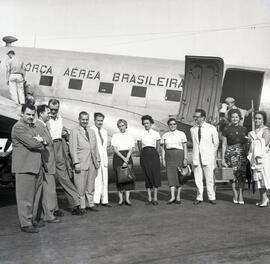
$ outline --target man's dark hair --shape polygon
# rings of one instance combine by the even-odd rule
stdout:
[[[14,55],[15,55],[15,52],[13,50],[9,50],[11,51],[8,51],[7,55],[11,54]]]
[[[40,114],[45,112],[46,109],[49,109],[48,105],[44,104],[42,105],[38,105],[37,108],[37,116],[40,117]]]
[[[36,109],[34,105],[30,104],[23,104],[21,109],[21,113],[24,114],[27,108],[31,110],[36,111]]]
[[[53,105],[57,105],[57,103],[60,107],[60,103],[59,100],[55,99],[50,99],[48,103],[48,107],[51,103]]]
[[[89,114],[85,111],[83,111],[79,113],[79,119],[80,119],[82,115],[85,115],[89,116]]]
[[[195,110],[195,113],[200,113],[201,115],[201,117],[206,117],[206,111],[202,109],[199,109],[199,108]]]
[[[102,117],[104,119],[105,118],[104,114],[103,114],[99,112],[95,112],[94,115],[94,120],[98,119],[96,118],[98,117]]]

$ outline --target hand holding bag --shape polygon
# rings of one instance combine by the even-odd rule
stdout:
[[[131,183],[135,181],[135,176],[132,170],[132,168],[129,164],[127,167],[123,167],[121,166],[117,167],[117,171],[118,183],[122,184],[127,183]]]

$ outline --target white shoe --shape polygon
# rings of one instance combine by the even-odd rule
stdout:
[[[240,201],[238,202],[240,205],[244,205],[244,201]]]
[[[233,203],[236,204],[240,203],[237,201],[239,200],[234,200],[233,198]]]

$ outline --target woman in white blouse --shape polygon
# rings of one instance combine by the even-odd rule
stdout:
[[[140,164],[145,175],[145,184],[148,194],[148,201],[145,203],[148,205],[152,204],[154,205],[158,205],[157,195],[158,189],[161,185],[160,166],[159,149],[160,151],[160,137],[159,133],[155,131],[151,128],[154,121],[152,117],[147,115],[141,117],[143,127],[144,126],[145,130],[138,139],[138,146],[140,153]],[[154,189],[154,196],[152,200],[151,190]]]
[[[130,206],[132,205],[130,201],[130,190],[134,190],[135,188],[135,184],[134,182],[130,183],[119,183],[118,181],[117,172],[117,168],[120,166],[126,167],[128,164],[133,165],[132,157],[131,157],[133,149],[134,149],[135,143],[133,136],[131,135],[126,131],[127,127],[127,121],[123,119],[119,119],[117,122],[117,125],[120,131],[120,132],[113,135],[112,138],[111,143],[114,149],[115,155],[114,153],[113,160],[113,168],[115,172],[116,176],[116,184],[119,196],[119,201],[118,205],[120,206],[125,202],[126,205]],[[125,200],[124,202],[123,196],[123,192],[125,192]]]
[[[178,171],[178,167],[187,166],[187,139],[185,133],[181,131],[177,130],[177,124],[175,118],[170,118],[167,123],[169,127],[170,131],[164,134],[162,138],[163,139],[163,143],[165,154],[165,161],[166,171],[168,182],[171,192],[171,197],[167,204],[178,203],[176,204],[181,204],[180,195],[182,182],[179,180]],[[175,198],[175,192],[177,188],[177,194]]]

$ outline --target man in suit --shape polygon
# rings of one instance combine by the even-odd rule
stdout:
[[[56,207],[57,203],[56,187],[55,182],[55,174],[56,170],[54,149],[53,146],[53,142],[49,131],[46,125],[50,118],[49,114],[50,110],[48,106],[44,104],[37,106],[37,114],[38,118],[36,122],[36,129],[39,135],[43,138],[46,143],[45,147],[41,154],[42,155],[42,159],[44,163],[45,169],[43,177],[41,177],[37,185],[42,186],[43,190],[42,202],[43,216],[43,220],[49,223],[60,223],[61,221],[54,216],[54,211]]]
[[[56,99],[50,99],[48,105],[50,109],[50,119],[47,124],[51,136],[53,140],[53,144],[55,153],[56,167],[56,175],[55,173],[56,178],[62,186],[67,197],[70,205],[72,209],[72,215],[81,215],[80,205],[80,201],[78,192],[76,188],[70,179],[65,162],[63,144],[62,140],[62,136],[67,132],[63,130],[63,123],[61,115],[58,114],[60,105],[60,102]],[[54,214],[56,216],[61,216],[64,214],[59,210],[58,205]]]
[[[44,149],[43,138],[38,135],[34,123],[35,113],[36,111],[34,105],[22,105],[22,118],[13,126],[11,135],[12,139],[13,152],[12,153],[12,172],[15,173],[16,181],[16,194],[17,206],[21,230],[28,233],[39,233],[38,229],[34,225],[33,220],[37,217],[33,211],[34,203],[36,192],[36,184],[40,174],[42,173],[42,166],[41,153]]]
[[[94,196],[95,179],[97,175],[97,171],[100,166],[100,157],[97,146],[96,136],[94,131],[88,127],[89,119],[89,113],[82,111],[79,115],[79,126],[73,129],[71,132],[69,140],[70,144],[70,152],[73,162],[75,170],[74,179],[75,186],[76,186],[80,196],[80,204],[82,212],[86,214],[86,198],[88,203],[88,209],[92,211],[98,211],[93,207],[95,206],[93,198]]]
[[[97,205],[101,203],[102,206],[108,207],[112,207],[108,202],[108,166],[107,145],[108,136],[106,130],[102,128],[104,119],[104,115],[101,113],[94,113],[94,120],[95,124],[91,127],[94,131],[97,139],[97,143],[101,161],[97,176],[95,180],[95,186],[94,201]]]
[[[214,126],[209,124],[205,122],[206,112],[202,109],[196,109],[194,116],[195,125],[191,129],[191,134],[193,145],[193,155],[192,157],[193,161],[195,182],[197,187],[197,197],[194,203],[196,205],[200,204],[203,200],[203,193],[204,189],[203,182],[203,173],[205,177],[207,191],[209,202],[212,204],[216,204],[216,200],[214,186],[214,177],[213,173],[216,154],[218,148],[219,142],[217,130]]]

